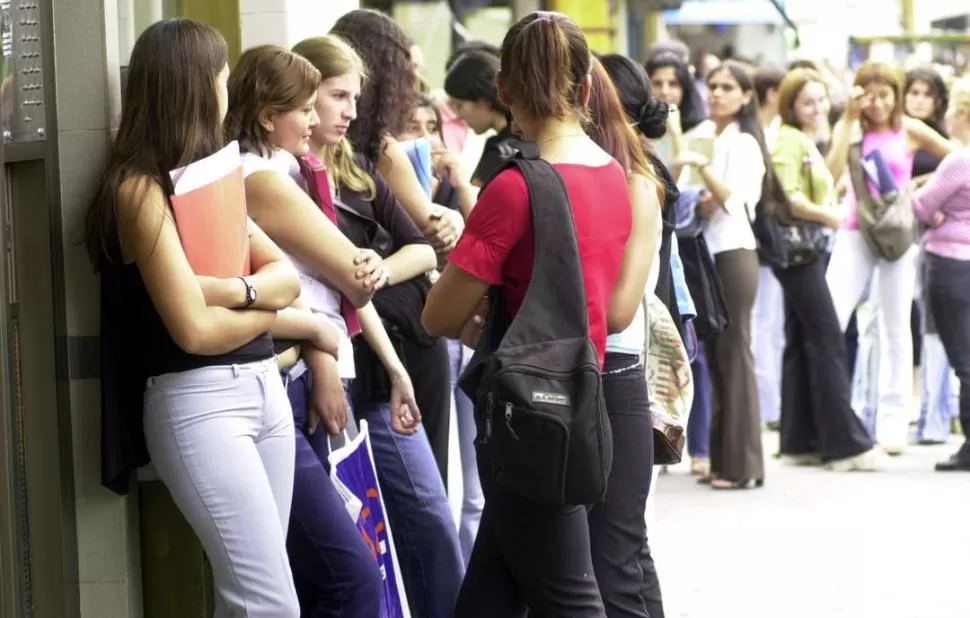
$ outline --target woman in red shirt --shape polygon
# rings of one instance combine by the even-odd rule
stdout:
[[[582,112],[590,96],[591,54],[581,31],[568,17],[554,12],[535,12],[516,23],[505,37],[497,82],[501,101],[508,105],[524,138],[537,143],[542,158],[553,164],[565,182],[570,199],[584,278],[590,336],[603,363],[608,331],[621,331],[633,319],[608,321],[607,313],[631,228],[631,210],[626,171],[583,131]],[[536,616],[602,617],[606,615],[593,570],[586,508],[581,505],[559,508],[546,507],[497,488],[489,466],[479,466],[486,501],[480,527],[456,609],[457,618],[524,615],[527,608]],[[501,285],[509,315],[517,313],[531,278],[534,250],[531,209],[525,179],[517,169],[503,170],[483,190],[443,274],[430,293],[422,318],[428,334],[458,338],[491,285]],[[631,304],[635,308],[643,292],[642,284]]]

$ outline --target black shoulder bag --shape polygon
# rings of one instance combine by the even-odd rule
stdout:
[[[589,334],[586,296],[569,196],[562,178],[551,164],[538,158],[537,146],[522,142],[515,157],[507,160],[502,167],[518,167],[527,182],[534,225],[535,255],[531,279],[523,304],[510,324],[499,287],[490,292],[490,309],[483,334],[468,369],[461,377],[460,386],[474,403],[478,434],[477,445],[482,475],[490,474],[499,488],[547,506],[589,505],[604,500],[612,459],[612,436],[603,395],[599,359]]]

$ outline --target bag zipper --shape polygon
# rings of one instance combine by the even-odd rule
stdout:
[[[505,424],[508,431],[517,442],[520,438],[513,428],[511,424],[513,413],[513,405],[510,403],[506,403],[505,408]]]

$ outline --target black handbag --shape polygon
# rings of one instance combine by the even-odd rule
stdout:
[[[728,312],[722,283],[703,234],[693,238],[678,238],[679,252],[684,269],[685,280],[696,310],[696,316],[693,321],[696,334],[702,340],[723,332],[729,321]]]
[[[763,196],[757,205],[755,219],[752,225],[753,231],[758,244],[758,253],[763,264],[782,270],[812,263],[826,250],[829,240],[825,227],[819,223],[796,220],[791,214],[790,203],[779,186],[777,196]],[[809,166],[809,200],[814,204],[816,200],[812,171]]]

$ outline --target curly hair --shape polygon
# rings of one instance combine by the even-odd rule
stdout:
[[[331,31],[352,46],[364,62],[371,78],[363,86],[358,105],[358,118],[350,125],[348,136],[355,150],[375,162],[382,151],[385,137],[406,132],[419,97],[419,82],[413,67],[410,50],[411,40],[389,16],[375,10],[359,9],[348,12],[337,21]]]

